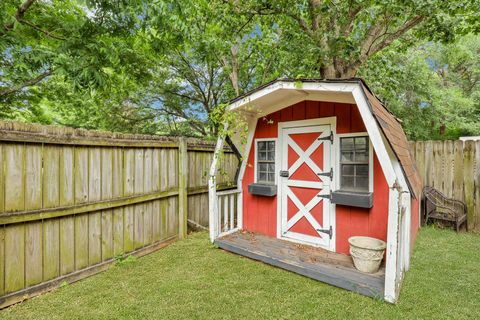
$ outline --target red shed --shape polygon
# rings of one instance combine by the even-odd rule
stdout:
[[[236,113],[248,123],[248,138],[246,142],[235,135],[219,138],[210,173],[209,187],[210,207],[210,238],[221,248],[369,296],[382,297],[391,303],[397,300],[402,278],[409,265],[411,250],[419,226],[421,181],[409,150],[409,145],[400,123],[380,102],[361,79],[336,80],[302,79],[278,79],[234,99],[227,108],[227,112]],[[362,273],[354,268],[350,256],[348,239],[353,236],[367,236],[386,241],[385,257],[379,271],[373,274]],[[238,171],[237,189],[218,191],[215,180],[218,154],[223,147],[225,139],[242,161]]]

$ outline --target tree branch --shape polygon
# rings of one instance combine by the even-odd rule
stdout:
[[[199,102],[199,103],[203,103],[203,101],[197,98],[192,97],[185,94],[184,94],[170,90],[166,89],[164,89],[165,92],[179,97],[184,98],[188,100]]]
[[[56,35],[47,30],[45,30],[39,26],[23,18],[26,12],[32,5],[36,0],[27,0],[19,6],[15,14],[15,19],[20,23],[28,26],[42,33],[51,38],[58,40],[65,40],[67,39],[57,35]],[[12,30],[13,30],[14,25],[15,24],[11,23],[3,27],[6,33]]]
[[[312,31],[315,32],[319,27],[319,17],[317,13],[317,11],[321,3],[321,0],[309,0],[309,13],[311,17],[312,21]]]
[[[363,7],[359,6],[354,7],[352,1],[350,1],[349,10],[347,17],[347,21],[346,23],[341,30],[342,36],[346,37],[352,32],[354,24],[355,19],[362,8]]]
[[[293,14],[294,13],[288,12],[284,12],[287,16],[295,20],[306,34],[312,38],[314,38],[314,34],[313,30],[309,28],[305,20],[302,18]]]
[[[372,27],[369,32],[368,36],[361,47],[360,56],[346,67],[347,70],[352,70],[354,74],[359,66],[360,67],[368,58],[372,56],[376,53],[388,46],[394,41],[398,39],[411,29],[416,26],[424,20],[425,16],[415,16],[415,17],[407,21],[398,29],[392,33],[387,33],[387,28],[378,24]],[[377,44],[375,44],[378,39],[382,38],[383,37],[385,38]]]
[[[17,92],[26,87],[35,85],[40,82],[47,77],[52,74],[52,70],[48,70],[38,76],[23,83],[10,88],[1,89],[0,92],[0,97],[3,97],[13,93]]]
[[[371,51],[370,52],[370,56],[388,46],[394,41],[399,38],[411,29],[422,22],[423,21],[425,17],[423,16],[416,16],[410,20],[405,22],[402,27],[388,36],[382,41],[378,44],[372,47]]]

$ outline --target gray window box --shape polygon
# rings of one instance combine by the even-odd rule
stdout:
[[[333,192],[332,191],[331,201],[336,204],[350,206],[365,208],[373,208],[373,193],[367,192],[360,192],[348,191],[338,190]]]
[[[267,196],[271,197],[276,195],[277,193],[277,186],[272,184],[253,183],[253,184],[248,185],[248,191],[250,194],[262,196]]]

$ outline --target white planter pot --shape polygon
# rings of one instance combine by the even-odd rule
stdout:
[[[349,238],[350,249],[350,253],[353,259],[354,264],[356,268],[360,271],[368,273],[374,273],[378,271],[380,265],[383,258],[386,245],[384,241],[374,238],[362,236],[354,236]]]

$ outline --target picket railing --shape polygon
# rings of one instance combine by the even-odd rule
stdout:
[[[235,231],[239,228],[238,209],[239,208],[238,201],[241,191],[237,189],[229,190],[221,191],[217,192],[218,213],[217,220],[217,228],[219,236]]]

